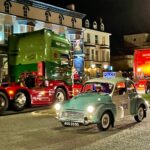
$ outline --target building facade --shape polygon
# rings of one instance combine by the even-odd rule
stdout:
[[[8,73],[7,54],[8,39],[9,35],[10,35],[14,33],[20,33],[29,32],[42,29],[43,28],[47,28],[52,30],[56,33],[65,35],[73,44],[75,40],[76,41],[83,39],[82,23],[82,19],[85,17],[85,14],[80,13],[76,12],[73,10],[65,9],[37,1],[30,0],[24,1],[26,0],[0,0],[0,73],[1,71],[0,77],[0,81],[3,81],[3,78],[7,77]],[[74,50],[74,47],[72,47],[72,50]]]
[[[98,27],[98,24],[95,20],[90,26],[90,21],[87,19],[84,20],[84,44],[85,62],[85,73],[87,73],[91,78],[101,76],[103,71],[111,69],[110,66],[110,33],[104,32],[104,23],[103,25],[102,20],[100,17],[100,23]]]
[[[131,48],[131,50],[137,48],[143,48],[150,47],[150,34],[148,33],[140,33],[138,34],[124,35],[124,39],[125,47]]]
[[[133,65],[134,51],[136,49],[146,48],[150,48],[150,34],[148,33],[138,33],[140,34],[136,34],[124,35],[123,38],[123,47],[117,52],[119,53],[114,56],[111,56],[111,63],[114,67],[114,70],[119,71],[119,70],[122,71],[131,71],[133,69]]]

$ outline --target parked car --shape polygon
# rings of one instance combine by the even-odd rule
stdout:
[[[100,77],[102,78],[97,78],[89,80],[83,85],[82,89],[80,94],[74,97],[68,101],[66,101],[62,103],[56,103],[55,107],[57,115],[57,119],[61,122],[63,126],[76,126],[93,124],[97,124],[98,129],[103,131],[108,130],[110,126],[114,127],[115,121],[130,115],[132,115],[137,122],[141,122],[146,116],[147,111],[149,106],[147,101],[140,96],[136,91],[134,84],[132,80],[121,77],[110,78],[106,78]]]

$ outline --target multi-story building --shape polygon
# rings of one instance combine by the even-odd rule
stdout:
[[[116,71],[120,71],[118,70],[125,71],[131,71],[133,68],[133,57],[134,51],[135,49],[144,48],[150,48],[150,34],[148,33],[138,33],[140,34],[136,34],[124,35],[123,38],[123,43],[122,48],[118,49],[116,54],[114,55],[116,56],[111,56],[111,63]]]
[[[124,35],[124,43],[125,47],[132,49],[130,50],[137,48],[143,48],[150,47],[150,34],[148,33],[140,33],[138,34]]]
[[[102,73],[104,70],[111,69],[110,66],[110,33],[104,32],[104,25],[101,18],[100,19],[98,24],[96,21],[92,21],[92,25],[88,19],[83,20],[84,30],[84,44],[85,62],[85,71],[90,77],[94,77],[102,75]]]
[[[66,9],[65,9],[37,1],[30,0],[24,1],[26,0],[0,0],[0,81],[2,81],[2,77],[3,78],[8,75],[7,53],[8,40],[8,36],[12,34],[13,33],[19,33],[28,32],[41,29],[44,28],[48,28],[59,34],[63,34],[67,36],[70,41],[77,41],[83,38],[82,25],[82,20],[85,15],[86,14],[79,13],[74,11],[74,7],[75,6],[71,5],[72,10]]]

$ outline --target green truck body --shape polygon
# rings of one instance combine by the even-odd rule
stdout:
[[[35,71],[36,72],[38,71],[38,67],[37,63],[42,62],[44,62],[44,74],[47,79],[58,79],[66,80],[67,82],[66,78],[70,78],[71,72],[71,67],[69,66],[71,45],[68,39],[67,39],[63,36],[56,34],[53,31],[46,29],[36,31],[27,33],[15,34],[9,37],[8,59],[9,69],[10,81],[12,82],[16,82],[19,78],[20,74],[24,72],[31,72]],[[68,84],[72,81],[68,79]]]

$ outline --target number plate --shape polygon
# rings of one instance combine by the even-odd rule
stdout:
[[[77,126],[75,127],[79,126],[79,123],[75,122],[64,122],[64,125],[71,126]]]

